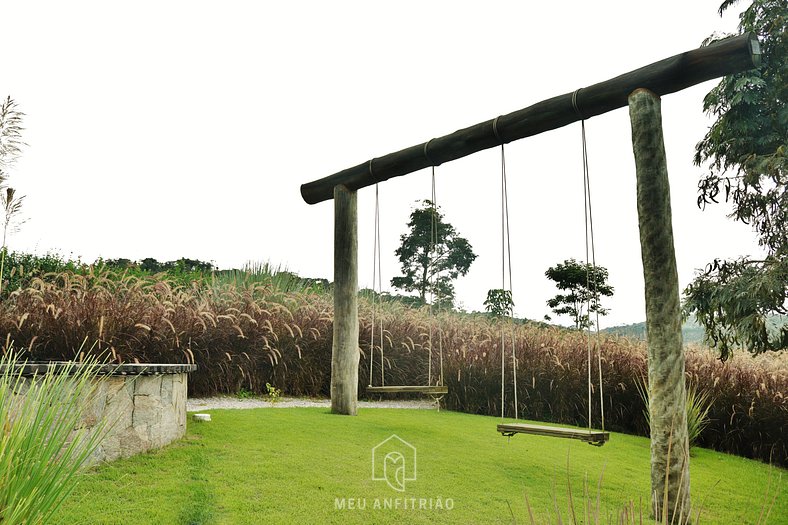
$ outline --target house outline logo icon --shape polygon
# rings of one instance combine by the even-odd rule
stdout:
[[[395,434],[393,434],[372,448],[372,479],[376,481],[386,481],[391,488],[399,492],[405,492],[405,482],[417,480],[417,471],[416,448],[412,445]]]

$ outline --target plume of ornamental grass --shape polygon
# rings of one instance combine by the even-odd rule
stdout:
[[[71,361],[60,371],[25,379],[15,366],[23,363],[13,352],[6,352],[0,358],[0,476],[0,522],[5,525],[49,523],[50,519],[75,486],[79,469],[88,459],[106,434],[108,427],[106,421],[88,429],[81,424],[92,399],[96,395],[102,379],[97,376],[97,362],[89,357],[79,366]]]
[[[7,176],[6,170],[14,163],[21,153],[21,148],[26,145],[22,140],[23,122],[24,113],[19,110],[16,102],[9,95],[0,104],[0,185],[6,180]]]
[[[141,276],[108,269],[83,268],[73,271],[25,273],[25,282],[16,286],[0,304],[0,341],[13,342],[32,360],[70,359],[87,340],[92,355],[118,362],[197,363],[198,371],[189,377],[190,395],[235,394],[242,389],[264,395],[266,382],[275,385],[288,395],[328,397],[330,389],[333,301],[329,288],[309,288],[284,291],[271,282],[224,282],[219,278],[185,283],[163,275]],[[430,315],[427,308],[415,309],[389,298],[373,306],[368,295],[359,294],[360,351],[359,393],[370,383],[370,363],[376,386],[384,374],[386,384],[434,384],[440,380],[441,353],[443,358],[443,382],[450,390],[443,400],[447,409],[485,415],[501,415],[501,351],[506,354],[504,413],[515,415],[512,352],[517,363],[517,412],[520,418],[587,426],[588,403],[587,336],[581,332],[523,321],[503,324],[487,315],[446,312]],[[739,352],[722,364],[709,349],[691,347],[687,349],[686,378],[711,400],[706,430],[699,435],[697,445],[783,465],[788,464],[788,435],[785,416],[788,411],[788,355],[769,354],[755,357]],[[604,333],[592,342],[592,426],[600,428],[600,401],[596,352],[601,352],[605,429],[647,436],[649,429],[637,383],[647,370],[646,343]],[[510,333],[501,349],[501,327]]]
[[[0,333],[6,342],[15,341],[31,360],[59,360],[75,355],[87,340],[92,355],[118,363],[129,362],[198,363],[200,372],[190,379],[190,392],[199,395],[236,392],[242,387],[257,393],[265,392],[265,382],[286,385],[289,395],[327,395],[330,373],[331,301],[329,296],[298,292],[281,293],[264,284],[241,288],[231,285],[205,287],[197,283],[187,285],[158,276],[139,277],[103,268],[93,268],[82,274],[67,271],[33,278],[29,286],[15,290],[0,305]]]
[[[375,312],[375,341],[371,342],[372,306],[363,295],[359,300],[361,363],[359,369],[360,393],[369,382],[370,355],[374,356],[372,367],[375,385],[379,384],[383,369],[387,384],[427,384],[429,368],[430,326],[433,332],[431,369],[433,383],[439,368],[439,344],[443,351],[445,384],[450,388],[443,400],[447,409],[477,414],[501,415],[501,324],[485,314],[441,313],[430,317],[427,309],[412,309],[395,302],[382,302]],[[711,350],[691,345],[687,350],[686,379],[711,402],[707,412],[704,404],[698,414],[707,427],[697,438],[696,445],[785,465],[788,461],[788,442],[785,415],[788,411],[788,355],[771,354],[754,357],[741,351],[723,364]],[[518,321],[512,330],[517,367],[518,413],[524,419],[571,424],[583,427],[588,425],[586,337],[582,332]],[[594,352],[601,349],[605,421],[608,430],[648,436],[648,416],[643,411],[643,401],[638,391],[638,380],[647,373],[646,343],[603,333],[594,343]],[[511,338],[506,337],[505,413],[511,417],[515,414],[511,364]],[[592,366],[592,426],[600,428],[597,366],[595,357]],[[381,363],[380,347],[384,350]]]

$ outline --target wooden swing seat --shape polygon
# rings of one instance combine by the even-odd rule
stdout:
[[[553,437],[577,439],[596,446],[601,446],[609,440],[609,432],[603,431],[572,428],[567,428],[520,423],[508,423],[506,424],[498,424],[497,429],[502,435],[510,437],[516,434],[528,434]]]
[[[366,390],[369,393],[421,393],[433,395],[440,395],[448,393],[448,386],[433,386],[425,385],[421,386],[415,385],[387,385],[385,386],[368,386]]]

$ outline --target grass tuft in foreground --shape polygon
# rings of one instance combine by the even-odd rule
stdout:
[[[105,434],[107,425],[100,423],[92,431],[80,425],[101,380],[96,373],[95,360],[89,359],[80,367],[68,362],[59,374],[45,374],[32,378],[23,377],[15,366],[22,363],[10,352],[0,356],[0,522],[4,525],[49,523],[52,516],[73,489],[79,469],[88,459]]]

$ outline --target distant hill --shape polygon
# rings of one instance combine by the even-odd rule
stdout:
[[[637,323],[612,327],[601,330],[603,332],[614,334],[635,339],[646,340],[646,321]],[[684,343],[703,343],[704,334],[704,329],[692,320],[690,320],[682,325],[682,331]]]

